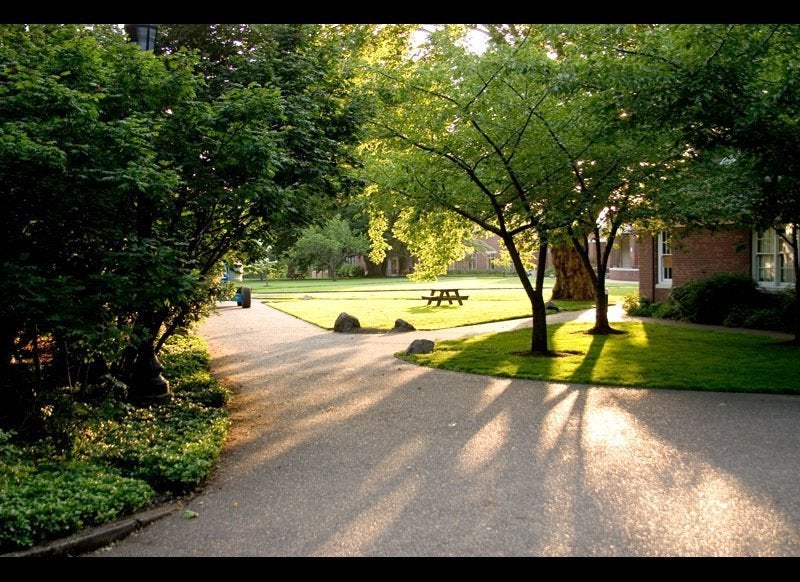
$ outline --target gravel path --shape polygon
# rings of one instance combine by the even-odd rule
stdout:
[[[800,556],[800,397],[608,388],[491,378],[416,367],[392,357],[416,338],[438,339],[526,325],[517,321],[460,329],[400,334],[334,334],[255,302],[247,311],[227,302],[200,329],[211,346],[213,371],[234,390],[231,435],[214,479],[184,507],[198,515],[186,520],[180,510],[94,555],[113,556]]]

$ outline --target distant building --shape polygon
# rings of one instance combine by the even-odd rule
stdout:
[[[501,247],[500,239],[495,235],[476,239],[473,242],[475,250],[460,261],[452,263],[448,266],[448,273],[508,271],[508,268],[497,263]]]
[[[632,230],[628,230],[617,235],[609,260],[608,279],[622,281],[639,281],[639,251],[638,238]],[[460,261],[452,263],[448,268],[448,272],[455,273],[473,272],[514,271],[509,266],[499,265],[497,261],[502,245],[498,236],[493,236],[482,238],[476,240],[476,250]],[[549,253],[547,266],[550,266]]]

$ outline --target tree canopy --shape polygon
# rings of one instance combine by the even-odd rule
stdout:
[[[676,165],[653,201],[661,216],[688,227],[716,227],[724,223],[758,229],[775,228],[791,251],[795,283],[795,296],[800,300],[797,287],[800,276],[798,257],[798,230],[800,223],[800,140],[796,129],[800,113],[800,84],[797,79],[800,45],[800,26],[793,24],[662,25],[640,40],[640,46],[630,54],[637,67],[649,71],[651,98],[647,112],[661,122],[662,128],[679,128],[684,145],[686,163]],[[795,323],[796,337],[800,338],[800,318]]]
[[[550,233],[568,222],[563,210],[569,187],[568,168],[542,120],[560,113],[561,92],[569,91],[544,47],[535,41],[496,45],[479,56],[463,45],[464,27],[446,26],[432,32],[424,51],[413,61],[394,68],[381,67],[374,72],[372,91],[380,98],[383,108],[374,125],[374,140],[367,145],[367,167],[379,187],[372,195],[404,208],[399,214],[413,217],[404,233],[410,248],[428,249],[422,262],[440,266],[463,255],[463,241],[473,224],[500,237],[530,298],[533,314],[532,352],[548,352],[542,292],[544,269],[540,267],[535,284],[530,282],[518,248],[519,239],[534,236],[540,244],[540,264],[543,268]]]
[[[233,253],[255,262],[268,246],[277,255],[302,238],[336,239],[320,227],[343,208],[342,199],[357,190],[370,217],[371,258],[379,264],[393,236],[418,259],[413,277],[432,278],[463,257],[476,230],[498,235],[530,299],[533,318],[531,351],[548,353],[543,295],[544,258],[550,246],[567,242],[577,251],[595,287],[598,332],[606,332],[604,276],[615,235],[624,224],[712,227],[725,223],[778,230],[792,251],[796,283],[799,279],[800,153],[798,146],[800,26],[792,25],[446,25],[429,27],[425,42],[417,43],[416,25],[159,25],[156,53],[144,53],[113,25],[5,25],[0,28],[0,187],[3,198],[0,293],[0,365],[8,373],[16,361],[31,360],[38,371],[29,399],[44,386],[113,378],[134,387],[158,365],[155,356],[165,339],[179,327],[203,316],[217,295],[219,262]],[[530,281],[524,252],[538,248],[537,280]],[[479,49],[468,42],[469,34],[484,34],[487,42]],[[40,369],[45,351],[51,363],[46,374]]]
[[[572,242],[593,282],[597,304],[596,333],[609,333],[604,275],[618,229],[647,213],[645,188],[679,152],[674,146],[674,135],[667,131],[655,132],[656,120],[636,109],[643,68],[636,69],[618,53],[608,49],[608,35],[616,38],[637,33],[634,27],[528,26],[489,29],[491,40],[483,52],[472,51],[465,41],[466,26],[444,26],[432,32],[421,53],[395,66],[375,68],[371,88],[384,107],[374,123],[373,139],[365,147],[368,176],[379,186],[368,193],[376,223],[373,238],[380,254],[379,224],[388,227],[387,214],[398,216],[394,229],[418,255],[424,274],[442,273],[447,263],[460,257],[466,232],[475,225],[500,237],[531,300],[534,322],[532,351],[547,352],[541,282],[530,285],[518,248],[535,240],[541,254],[539,264],[542,268],[548,244]]]
[[[290,262],[301,272],[313,268],[320,271],[327,270],[330,277],[335,280],[337,276],[337,271],[345,262],[350,257],[367,255],[369,248],[368,238],[353,231],[350,224],[339,215],[328,220],[323,226],[312,225],[302,230],[300,236],[288,253]]]
[[[267,25],[247,27],[165,25],[159,28],[159,54],[141,52],[116,26],[8,25],[0,28],[0,181],[4,198],[2,264],[5,275],[0,284],[5,300],[0,311],[1,364],[7,368],[46,340],[61,366],[52,367],[56,383],[75,377],[78,366],[87,378],[108,373],[136,388],[138,371],[152,371],[154,354],[175,329],[203,316],[217,294],[220,259],[232,251],[244,251],[256,241],[278,240],[283,232],[308,223],[327,202],[345,194],[354,182],[347,176],[353,159],[347,148],[357,138],[361,109],[335,53],[342,40],[316,25]]]

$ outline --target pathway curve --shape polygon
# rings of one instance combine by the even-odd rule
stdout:
[[[177,511],[95,555],[111,556],[800,556],[800,397],[609,388],[492,378],[417,367],[392,357],[416,338],[438,339],[520,326],[520,321],[449,330],[395,334],[334,334],[255,302],[247,311],[226,303],[200,329],[210,345],[214,372],[235,390],[230,437],[215,477],[186,507],[198,516],[187,520]]]

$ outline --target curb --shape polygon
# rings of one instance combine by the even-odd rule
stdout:
[[[167,505],[146,511],[110,524],[99,526],[63,539],[52,542],[27,550],[5,554],[0,557],[51,558],[74,556],[87,553],[106,546],[127,536],[135,531],[180,509],[183,504],[179,502],[167,504]]]

